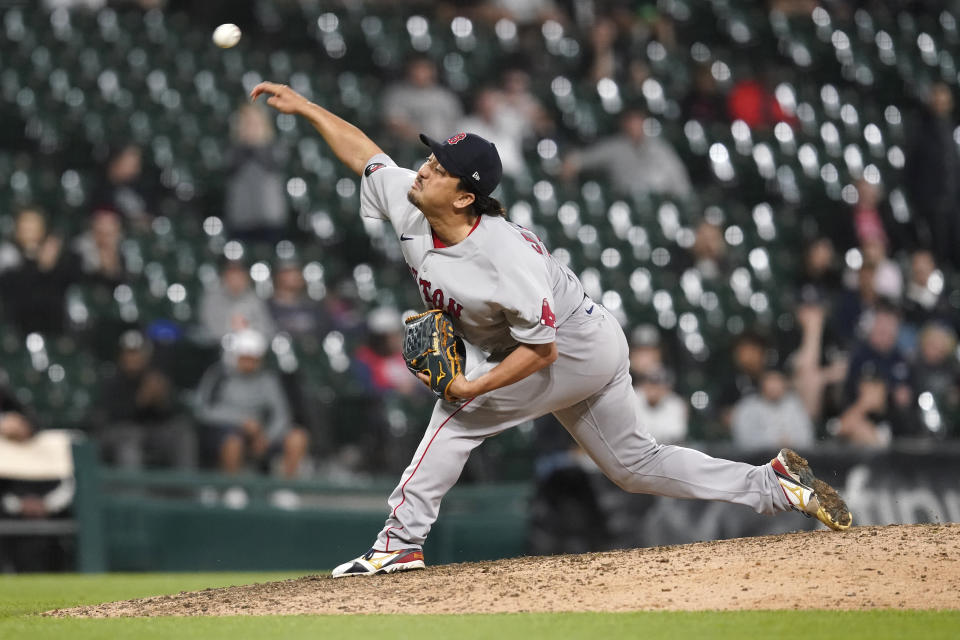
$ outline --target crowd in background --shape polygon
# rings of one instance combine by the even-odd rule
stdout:
[[[825,440],[881,449],[900,438],[956,438],[960,404],[959,293],[950,287],[960,266],[960,165],[954,133],[958,120],[953,101],[955,85],[938,82],[924,88],[914,105],[905,105],[911,128],[902,179],[914,215],[908,225],[894,215],[883,182],[868,174],[856,182],[856,196],[828,211],[808,212],[820,222],[794,244],[802,266],[795,280],[781,283],[792,299],[789,328],[746,327],[710,355],[726,373],[719,395],[712,398],[705,427],[692,431],[690,391],[682,384],[688,366],[676,330],[626,319],[638,406],[652,434],[662,443],[727,440],[745,448],[812,450]],[[148,466],[218,469],[230,474],[253,468],[292,478],[318,469],[392,473],[404,467],[422,428],[397,417],[397,405],[428,415],[433,398],[407,371],[400,353],[403,309],[362,299],[348,284],[333,283],[320,293],[308,289],[304,263],[295,252],[272,256],[269,288],[251,277],[251,264],[242,251],[221,257],[216,279],[207,284],[190,327],[173,330],[162,323],[113,322],[81,337],[101,362],[98,395],[84,423],[110,463],[133,468]],[[535,180],[528,160],[531,146],[547,135],[562,142],[554,177],[568,183],[592,176],[626,199],[653,194],[695,204],[698,191],[713,186],[713,176],[686,162],[666,137],[657,134],[643,105],[642,88],[650,73],[644,52],[652,41],[667,49],[678,47],[671,19],[654,4],[492,0],[484,3],[443,3],[435,15],[464,13],[481,22],[510,18],[522,29],[535,29],[552,19],[579,36],[583,52],[577,72],[596,81],[615,77],[623,93],[625,108],[590,140],[578,136],[534,91],[536,51],[519,52],[514,63],[468,93],[448,87],[431,56],[410,56],[401,79],[382,78],[382,90],[365,98],[377,102],[382,143],[408,164],[423,156],[418,133],[442,139],[459,130],[471,130],[497,143],[508,180],[519,189]],[[68,235],[52,224],[50,213],[30,204],[2,214],[9,220],[0,248],[0,300],[5,324],[23,340],[34,333],[51,340],[69,333],[68,292],[79,283],[110,298],[129,280],[130,256],[124,250],[124,235],[147,228],[168,211],[169,191],[139,144],[112,141],[113,150],[98,169],[99,183],[84,203],[88,214],[80,232]],[[286,191],[289,148],[279,142],[272,113],[247,104],[233,113],[217,214],[237,247],[274,246],[288,239],[305,242],[294,225]],[[697,68],[681,105],[684,119],[727,126],[738,119],[755,131],[798,122],[772,95],[778,64],[769,59],[759,71],[738,70],[729,86],[721,87],[707,64]],[[278,338],[310,341],[328,354],[333,336],[348,345],[348,365],[334,374],[351,380],[365,412],[363,424],[338,424],[337,412],[317,412],[297,374],[281,366],[270,347]],[[719,222],[705,214],[684,257],[663,269],[696,271],[705,280],[723,283],[731,278],[728,241]],[[43,427],[9,387],[0,388],[0,437],[19,442]],[[177,380],[170,344],[185,339],[208,350],[208,359],[187,385]],[[45,514],[57,503],[30,492],[25,499],[3,500],[7,513]],[[770,2],[772,11],[809,13],[816,2]],[[254,3],[251,24],[272,31],[264,3]],[[114,4],[49,0],[49,7]],[[823,2],[841,15],[858,4]],[[175,11],[181,3],[145,3]]]

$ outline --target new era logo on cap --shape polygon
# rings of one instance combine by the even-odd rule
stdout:
[[[473,133],[457,133],[443,142],[436,141],[423,134],[420,135],[420,140],[431,149],[438,162],[452,175],[462,178],[474,188],[476,192],[484,196],[489,196],[498,185],[502,175],[502,164],[495,145]]]

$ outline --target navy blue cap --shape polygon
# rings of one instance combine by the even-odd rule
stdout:
[[[443,142],[436,141],[420,133],[420,139],[425,145],[429,146],[440,165],[451,174],[464,180],[480,195],[489,196],[496,188],[502,176],[502,162],[494,144],[475,134],[469,133],[458,133]]]

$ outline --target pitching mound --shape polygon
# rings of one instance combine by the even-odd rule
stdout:
[[[80,617],[393,613],[479,613],[580,611],[786,609],[849,609],[882,608],[938,609],[957,608],[960,589],[960,524],[853,528],[845,533],[820,531],[594,554],[526,558],[432,567],[422,571],[364,578],[331,579],[325,576],[216,589],[54,611],[47,615]]]

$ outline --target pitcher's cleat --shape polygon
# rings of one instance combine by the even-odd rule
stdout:
[[[792,450],[784,448],[771,462],[781,487],[793,508],[808,517],[815,517],[833,530],[842,531],[848,529],[852,523],[852,515],[844,501],[830,485],[815,477],[806,460]]]
[[[356,559],[340,565],[332,571],[332,578],[342,577],[388,573],[418,569],[425,569],[425,564],[422,549],[409,548],[389,552],[379,551],[372,549],[362,556]]]

